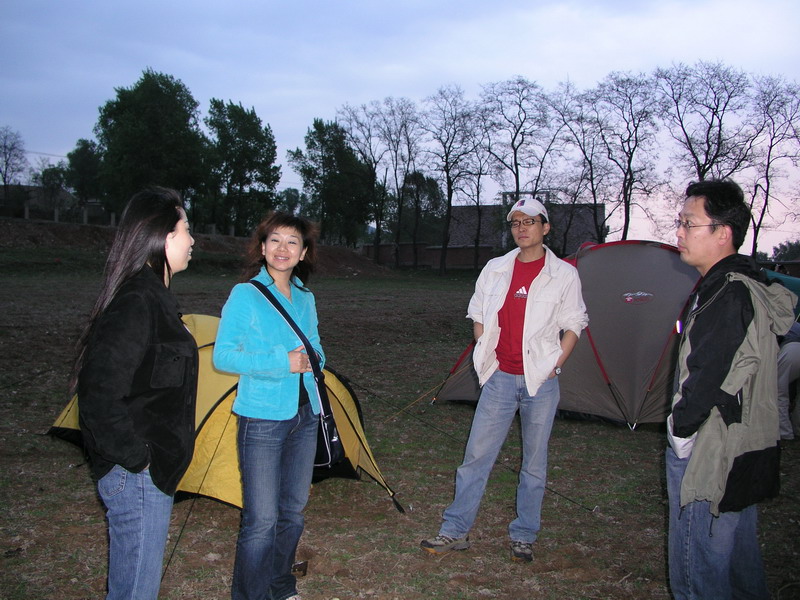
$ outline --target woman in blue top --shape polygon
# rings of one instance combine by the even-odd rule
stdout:
[[[324,356],[320,343],[314,296],[302,283],[313,269],[317,228],[304,218],[275,212],[257,226],[248,253],[243,282],[234,287],[223,309],[214,351],[214,364],[218,369],[241,375],[233,410],[238,416],[238,447],[243,489],[243,507],[232,582],[232,599],[237,600],[297,600],[296,579],[291,572],[297,546],[304,527],[303,512],[310,490],[315,452],[319,409],[311,367],[302,342],[278,312],[249,280],[253,278],[267,286],[306,336],[324,365]]]

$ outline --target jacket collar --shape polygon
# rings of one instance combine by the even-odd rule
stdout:
[[[726,282],[730,273],[737,273],[764,284],[768,284],[766,277],[756,264],[751,257],[739,254],[732,254],[717,262],[706,274],[701,280],[698,285],[697,292],[698,297],[701,303],[718,291]]]
[[[517,258],[521,251],[519,248],[515,248],[501,257],[503,259],[501,263],[497,265],[496,271],[513,271],[514,265]],[[555,268],[554,264],[557,259],[556,255],[545,245],[543,245],[545,252],[545,263],[542,272],[552,276]]]
[[[275,285],[274,279],[269,274],[265,266],[262,265],[259,271],[254,278],[268,287],[271,287]],[[299,286],[299,288],[304,289],[305,287],[304,283],[300,279],[295,276],[293,276],[290,282],[294,285]]]
[[[162,300],[166,304],[171,308],[173,308],[176,313],[180,314],[180,307],[176,297],[164,284],[149,266],[146,266],[129,279],[130,282],[136,282],[136,285],[141,285],[153,290]]]

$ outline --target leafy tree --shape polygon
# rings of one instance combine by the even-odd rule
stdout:
[[[65,162],[61,161],[55,165],[51,165],[47,159],[40,159],[38,167],[31,172],[31,179],[33,183],[41,188],[43,196],[50,208],[59,210],[65,207],[62,202],[62,193],[65,188],[67,167]]]
[[[447,202],[436,179],[429,177],[418,171],[410,173],[406,178],[403,187],[403,195],[410,201],[411,214],[405,213],[405,218],[401,223],[402,231],[413,245],[413,267],[417,268],[419,264],[418,258],[417,243],[424,241],[430,242],[441,234],[442,218],[447,209]]]
[[[306,209],[308,204],[308,200],[297,188],[287,188],[278,193],[275,209],[294,214],[301,214],[309,212]]]
[[[175,188],[186,195],[200,188],[203,182],[202,164],[205,141],[198,124],[198,104],[187,87],[174,77],[147,69],[139,80],[130,88],[116,88],[116,97],[100,108],[100,115],[94,130],[103,156],[101,175],[106,196],[105,201],[111,210],[119,211],[131,195],[147,185],[156,184]]]
[[[361,162],[355,152],[348,144],[346,131],[336,123],[315,119],[305,138],[306,150],[297,149],[288,153],[289,162],[303,180],[305,192],[309,197],[308,216],[318,221],[321,227],[321,239],[327,242],[354,246],[361,236],[369,216],[370,182],[369,168]]]
[[[0,127],[0,174],[4,189],[4,196],[7,200],[9,196],[9,186],[15,183],[19,183],[18,179],[21,174],[25,173],[28,167],[28,162],[25,155],[25,149],[23,140],[19,132],[13,131],[9,126]]]
[[[72,189],[80,204],[84,206],[91,199],[98,199],[101,194],[100,175],[102,156],[96,142],[85,139],[79,139],[74,149],[67,154],[68,163],[66,168],[65,179],[66,185]]]
[[[772,255],[773,260],[778,261],[800,260],[800,239],[796,240],[783,242],[773,248]]]
[[[205,122],[211,133],[210,169],[212,174],[212,187],[207,201],[200,205],[208,211],[207,219],[211,222],[224,225],[233,225],[237,234],[244,234],[251,230],[275,203],[277,186],[280,179],[280,167],[275,164],[277,153],[275,140],[269,124],[265,126],[252,108],[248,110],[239,104],[212,99],[208,116]]]

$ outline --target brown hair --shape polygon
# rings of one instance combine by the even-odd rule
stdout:
[[[319,233],[319,227],[308,219],[283,212],[272,212],[256,227],[246,252],[242,280],[247,281],[257,275],[261,268],[266,266],[266,261],[262,251],[262,246],[268,236],[278,228],[285,227],[297,230],[300,234],[306,253],[304,259],[295,266],[292,272],[292,281],[297,287],[302,288],[298,281],[305,284],[313,271],[316,261],[316,240]]]

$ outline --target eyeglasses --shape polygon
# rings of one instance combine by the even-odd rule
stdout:
[[[674,219],[674,225],[676,229],[684,228],[684,229],[688,230],[692,228],[703,227],[709,226],[710,227],[716,227],[721,225],[720,223],[700,224],[693,224],[687,220]]]
[[[521,225],[528,227],[533,225],[536,223],[542,223],[542,221],[531,218],[520,220],[513,220],[508,223],[511,229],[517,228]]]

